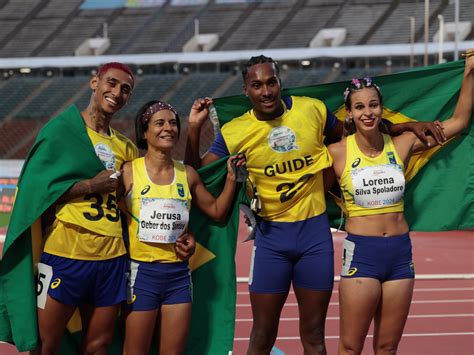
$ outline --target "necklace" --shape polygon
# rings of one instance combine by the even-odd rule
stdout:
[[[382,141],[382,146],[379,150],[379,148],[375,148],[372,146],[367,146],[358,141],[357,136],[356,137],[356,143],[359,148],[363,154],[372,158],[378,156],[383,150],[383,143]]]

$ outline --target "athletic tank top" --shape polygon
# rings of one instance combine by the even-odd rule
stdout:
[[[394,145],[390,136],[384,134],[384,148],[381,154],[376,157],[369,157],[363,154],[356,143],[355,135],[348,136],[346,140],[346,163],[340,180],[340,184],[344,199],[346,212],[349,217],[371,215],[395,212],[403,212],[404,208],[403,195],[405,187],[404,168],[403,163],[397,153]]]
[[[105,260],[117,257],[126,253],[126,249],[122,237],[122,231],[119,211],[116,200],[116,193],[112,192],[103,194],[97,193],[88,194],[56,206],[56,219],[50,231],[47,231],[44,251],[51,254],[79,260]],[[135,159],[138,155],[138,151],[134,144],[126,137],[110,127],[110,136],[104,136],[87,127],[87,132],[97,155],[106,169],[119,170],[124,162]]]
[[[131,259],[146,262],[178,262],[182,261],[176,255],[174,247],[175,240],[186,230],[189,219],[189,214],[192,199],[188,184],[185,165],[177,161],[173,161],[174,165],[174,181],[168,185],[158,185],[152,182],[147,173],[144,157],[136,159],[132,163],[133,185],[125,200],[128,212],[129,252]]]
[[[323,102],[314,98],[292,96],[293,104],[291,109],[285,108],[283,115],[273,120],[265,121],[259,121],[251,110],[227,123],[222,128],[222,135],[230,153],[244,153],[246,157],[246,165],[249,172],[251,182],[256,189],[261,199],[262,205],[260,216],[267,220],[282,222],[291,222],[303,220],[322,214],[326,209],[322,174],[322,170],[332,165],[332,160],[323,142],[327,113],[327,109]]]
[[[78,225],[92,232],[102,235],[112,237],[122,237],[122,232],[120,220],[120,216],[117,204],[115,191],[110,193],[94,193],[81,196],[57,207],[56,217],[60,220],[67,223]],[[124,162],[131,160],[137,157],[137,152],[135,147],[129,139],[110,128],[110,136],[104,136],[87,127],[87,131],[97,155],[107,170],[119,170]]]

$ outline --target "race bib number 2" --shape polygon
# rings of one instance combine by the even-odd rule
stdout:
[[[43,309],[44,309],[46,304],[47,294],[52,277],[53,273],[52,267],[48,265],[42,263],[38,263],[37,282],[37,307]]]

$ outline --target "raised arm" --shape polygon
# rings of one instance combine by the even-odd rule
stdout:
[[[201,159],[199,145],[200,147],[200,137],[202,125],[203,125],[209,115],[209,108],[213,102],[211,98],[201,98],[195,100],[191,108],[189,116],[188,125],[187,139],[184,162],[196,169],[209,164],[214,161],[218,160],[220,158],[215,154],[209,152]]]
[[[466,51],[466,60],[462,83],[457,103],[453,115],[448,119],[444,121],[440,124],[443,130],[445,137],[449,139],[461,133],[469,125],[472,113],[474,94],[474,49],[470,49]],[[426,149],[423,143],[419,139],[415,139],[412,151],[416,152]],[[429,141],[433,146],[436,143],[433,137],[428,137]]]
[[[216,198],[206,189],[199,175],[193,167],[187,165],[188,182],[193,200],[201,211],[203,212],[211,218],[219,222],[223,222],[226,217],[234,196],[236,185],[236,177],[233,170],[232,165],[234,161],[237,166],[245,165],[245,161],[243,159],[243,155],[237,155],[229,158],[227,162],[227,175],[225,185],[220,195]]]

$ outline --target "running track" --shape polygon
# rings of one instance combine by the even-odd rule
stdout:
[[[474,354],[474,231],[465,231],[461,232],[427,233],[411,233],[416,273],[423,278],[416,281],[414,295],[410,313],[398,351],[399,355],[441,354],[446,355],[450,354],[463,355]],[[300,344],[298,328],[298,310],[294,293],[291,291],[282,313],[276,347],[287,355],[303,354],[303,349]],[[234,354],[245,354],[252,322],[250,303],[246,283],[238,282],[236,327],[234,345]],[[337,354],[339,318],[338,307],[338,282],[336,282],[329,308],[326,324],[326,342],[328,354]],[[236,259],[238,277],[247,279],[252,245],[239,242]],[[335,252],[335,260],[336,276],[340,273],[342,256],[341,248],[345,233],[333,233]],[[363,354],[373,354],[371,347],[372,338],[370,336],[365,343]],[[245,239],[242,231],[239,240]]]
[[[409,317],[399,348],[398,355],[415,354],[463,355],[474,354],[474,231],[463,232],[425,233],[411,233],[412,239],[416,272],[421,278],[416,281],[414,295]],[[283,310],[276,347],[287,355],[304,354],[298,336],[298,312],[293,292],[291,292]],[[234,347],[234,354],[245,354],[251,327],[251,310],[246,282],[238,282],[236,325]],[[328,354],[336,354],[338,339],[338,308],[337,291],[338,283],[336,282],[328,313],[326,325],[326,342]],[[241,225],[236,259],[238,280],[248,278],[249,262],[252,244],[239,242],[245,239],[246,226]],[[336,276],[340,271],[341,247],[344,237],[344,233],[334,233]],[[13,347],[7,344],[0,344],[0,355],[9,355],[18,354]],[[371,345],[372,339],[370,335],[366,342],[363,354],[372,354]]]

